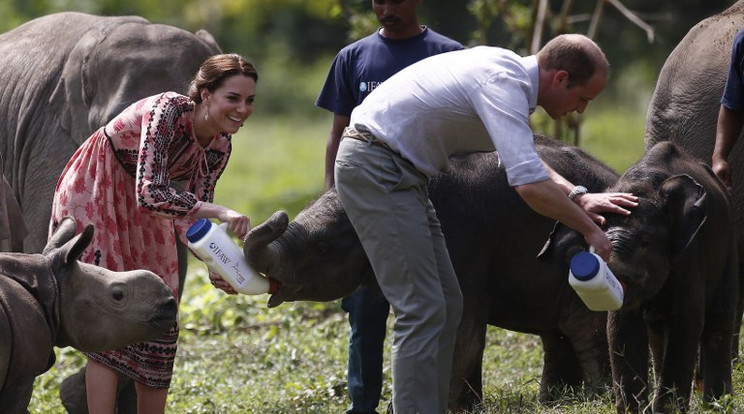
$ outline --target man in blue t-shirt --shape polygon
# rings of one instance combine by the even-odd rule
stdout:
[[[732,173],[727,159],[744,125],[744,28],[736,34],[733,42],[731,60],[728,77],[721,101],[717,125],[716,141],[712,157],[712,169],[730,190],[733,181],[731,181]]]
[[[461,44],[437,33],[427,27],[419,25],[415,11],[422,0],[372,0],[372,6],[378,20],[382,27],[373,34],[344,47],[335,57],[324,85],[315,105],[333,112],[334,117],[326,149],[325,176],[325,188],[329,189],[334,186],[334,164],[343,130],[348,126],[352,110],[364,100],[378,85],[403,68],[426,57],[463,48]],[[348,371],[348,386],[351,404],[346,413],[375,413],[380,399],[382,380],[383,346],[386,332],[386,323],[389,312],[389,304],[381,294],[364,287],[342,300],[342,308],[349,313],[350,331]]]

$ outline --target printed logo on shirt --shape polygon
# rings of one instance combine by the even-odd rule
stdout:
[[[370,81],[366,82],[360,82],[359,87],[359,91],[363,93],[368,92],[366,93],[371,93],[375,88],[379,86],[382,82],[373,81]]]

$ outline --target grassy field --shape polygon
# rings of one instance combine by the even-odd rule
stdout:
[[[338,303],[292,303],[268,310],[265,296],[228,296],[208,285],[204,265],[196,262],[191,265],[181,306],[181,334],[174,378],[168,401],[168,413],[342,413],[349,402],[346,394],[347,320]],[[324,146],[330,122],[330,116],[267,117],[258,112],[234,140],[235,153],[218,187],[217,201],[249,214],[255,226],[279,208],[288,211],[291,217],[322,191]],[[552,407],[539,405],[537,395],[542,365],[541,345],[537,337],[489,327],[484,364],[485,401],[472,413],[566,413],[593,414],[614,412],[609,395],[591,399],[567,399]],[[622,112],[608,103],[600,102],[590,110],[582,128],[582,147],[620,172],[641,156],[644,112],[643,104],[624,104]],[[64,413],[57,394],[61,380],[82,366],[84,360],[76,350],[57,349],[58,361],[51,370],[37,379],[30,409],[31,413]],[[390,397],[389,364],[386,358],[386,381],[380,410],[384,411]],[[742,371],[737,367],[735,404],[742,409]],[[704,412],[695,399],[693,413]],[[647,96],[633,97],[642,103]]]

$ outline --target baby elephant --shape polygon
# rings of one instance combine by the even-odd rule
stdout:
[[[154,339],[174,325],[177,310],[176,301],[171,291],[159,277],[147,271],[112,272],[100,267],[80,262],[76,260],[91,241],[95,229],[89,224],[81,234],[75,235],[77,226],[73,219],[65,218],[41,254],[6,253],[0,255],[0,413],[25,413],[31,397],[35,377],[47,371],[55,361],[54,347],[70,346],[85,351],[96,351],[118,348],[130,343]]]
[[[621,309],[609,314],[608,326],[611,366],[617,408],[619,413],[644,411],[649,403],[648,390],[655,391],[650,403],[652,412],[683,412],[688,409],[694,373],[700,350],[700,368],[704,381],[704,400],[708,401],[731,392],[734,339],[741,322],[738,304],[741,286],[738,274],[738,263],[728,194],[710,168],[685,154],[671,142],[662,142],[649,149],[643,158],[626,172],[608,191],[631,192],[639,197],[639,203],[630,216],[607,215],[606,233],[614,247],[608,266],[625,287],[625,299]],[[552,236],[550,257],[564,263],[574,254],[585,247],[577,233],[562,228]],[[654,384],[649,386],[649,349],[654,370]]]

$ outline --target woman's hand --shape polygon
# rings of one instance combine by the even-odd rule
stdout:
[[[219,274],[210,271],[209,276],[211,283],[213,286],[224,291],[228,294],[233,295],[239,293],[223,279],[221,278]]]
[[[223,206],[212,203],[202,202],[201,206],[194,217],[199,218],[215,218],[223,223],[227,223],[228,230],[235,236],[243,240],[251,228],[249,217]]]
[[[219,215],[217,218],[222,222],[228,223],[228,230],[242,241],[251,229],[250,222],[250,218],[235,211],[230,209],[224,208],[224,213]]]

